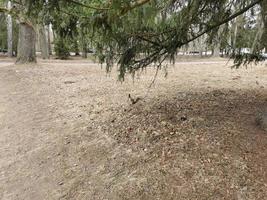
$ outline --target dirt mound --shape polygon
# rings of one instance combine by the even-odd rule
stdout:
[[[132,169],[137,174],[147,174],[149,185],[157,185],[153,191],[152,193],[161,198],[172,197],[176,194],[170,193],[166,191],[176,191],[179,187],[179,194],[175,198],[186,199],[202,199],[219,198],[234,199],[238,192],[239,198],[251,199],[254,190],[265,189],[266,176],[262,183],[252,181],[257,179],[257,175],[250,173],[259,171],[253,160],[255,148],[254,140],[256,136],[251,133],[256,130],[260,131],[254,123],[255,116],[253,112],[266,103],[262,94],[251,91],[221,90],[214,90],[209,92],[181,92],[176,94],[171,97],[160,97],[141,102],[137,105],[131,106],[121,111],[116,117],[111,119],[111,124],[108,131],[119,142],[130,147],[135,152],[140,155],[147,164],[139,163],[139,167],[135,165]],[[259,133],[265,141],[266,136]],[[158,191],[157,187],[161,187],[161,191]],[[144,188],[149,186],[145,184]]]

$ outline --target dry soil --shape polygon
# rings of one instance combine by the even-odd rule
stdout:
[[[115,200],[124,199],[135,200],[139,199],[210,200],[267,200],[267,134],[255,125],[256,114],[267,106],[267,68],[264,64],[236,70],[227,65],[227,60],[193,60],[189,62],[184,61],[169,67],[167,78],[164,70],[160,71],[154,85],[148,89],[156,70],[150,69],[135,77],[134,82],[129,75],[124,83],[117,81],[116,67],[111,74],[105,74],[105,69],[94,63],[83,60],[60,61],[52,60],[29,66],[16,66],[5,58],[0,63],[0,200],[39,200],[43,199],[78,200]],[[128,94],[135,98],[140,97],[140,101],[133,105],[129,101]]]

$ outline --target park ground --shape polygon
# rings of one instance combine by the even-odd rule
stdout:
[[[109,200],[130,199],[195,200],[262,200],[267,199],[267,134],[259,128],[255,122],[256,115],[267,106],[267,69],[266,64],[244,67],[238,70],[232,69],[225,59],[178,61],[175,66],[169,65],[168,76],[165,78],[165,69],[159,72],[155,84],[148,90],[156,70],[148,69],[141,74],[136,74],[134,81],[129,75],[123,84],[117,80],[116,66],[110,74],[105,74],[105,69],[92,62],[78,59],[66,61],[53,60],[40,62],[30,66],[15,66],[9,59],[1,59],[0,64],[0,200],[39,200],[43,199],[54,200]],[[132,106],[128,98],[129,93],[134,98],[141,97],[140,101]]]

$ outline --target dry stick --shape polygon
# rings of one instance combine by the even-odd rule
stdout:
[[[158,72],[163,62],[166,60],[167,56],[166,54],[164,57],[160,62],[157,67],[157,69],[153,79],[148,88],[149,89],[151,89],[152,85],[154,85],[155,82],[158,74]]]

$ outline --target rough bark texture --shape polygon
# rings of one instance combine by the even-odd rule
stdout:
[[[8,57],[12,57],[13,55],[13,33],[12,29],[13,31],[12,22],[12,17],[11,15],[7,15],[7,36],[8,52]],[[8,9],[11,9],[12,6],[11,1],[8,1],[7,6]]]
[[[42,25],[38,25],[38,29],[39,39],[40,47],[42,59],[49,59],[49,51],[48,40],[46,35],[44,26]]]
[[[264,23],[263,29],[262,42],[264,49],[265,47],[265,51],[267,54],[267,1],[263,1],[261,4],[262,15],[263,25]]]
[[[36,62],[36,52],[35,48],[36,38],[36,34],[32,26],[29,25],[25,23],[20,23],[19,26],[19,32],[18,51],[18,55],[16,63],[18,64],[22,64],[27,63]]]
[[[50,26],[48,25],[45,27],[47,36],[48,46],[49,55],[52,55],[51,38],[50,35],[51,34],[50,31]]]

